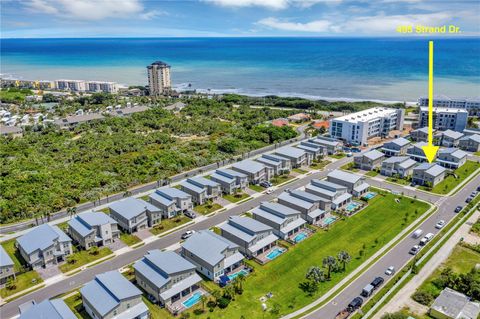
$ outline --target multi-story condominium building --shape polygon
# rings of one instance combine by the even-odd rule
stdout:
[[[387,159],[382,162],[381,170],[381,174],[387,176],[391,176],[398,175],[402,178],[406,177],[412,174],[414,168],[417,164],[417,162],[407,156],[395,156]]]
[[[240,252],[250,258],[254,258],[275,246],[278,239],[279,239],[273,232],[273,228],[254,219],[247,217],[232,216],[224,223],[219,226],[222,236],[238,245]]]
[[[448,148],[444,149],[439,149],[437,156],[437,163],[444,167],[448,169],[456,169],[462,166],[466,163],[468,154],[462,150],[454,148]]]
[[[94,246],[102,246],[110,244],[119,238],[120,233],[117,222],[106,214],[102,212],[97,212],[91,211],[87,212],[81,213],[72,218],[68,223],[68,232],[72,239],[82,247],[88,249]]]
[[[380,166],[385,157],[385,154],[375,149],[359,155],[354,156],[354,166],[363,170],[372,170]]]
[[[330,124],[329,130],[332,137],[340,139],[352,144],[365,145],[367,144],[367,140],[373,137],[385,137],[393,130],[403,130],[404,113],[404,109],[399,109],[376,107],[329,120]]]
[[[272,167],[263,164],[256,161],[250,160],[247,159],[236,163],[232,165],[231,169],[244,174],[247,175],[248,180],[249,184],[258,184],[264,181],[268,181],[274,176],[274,171]]]
[[[446,96],[442,95],[437,95],[439,96],[434,96],[433,102],[433,106],[436,107],[453,108],[464,109],[468,111],[469,115],[473,115],[475,116],[479,115],[480,109],[480,98],[450,98]],[[422,107],[428,107],[428,103],[429,101],[428,97],[421,97],[418,101],[418,105]]]
[[[110,212],[110,217],[115,220],[120,228],[129,233],[132,233],[152,226],[160,222],[162,217],[162,213],[161,209],[143,200],[132,197],[127,198],[113,203],[109,206]]]
[[[323,180],[313,179],[310,184],[305,187],[305,191],[307,192],[326,199],[331,201],[331,208],[334,210],[339,209],[350,203],[352,199],[352,195],[348,192],[348,188],[345,186],[333,183]]]
[[[61,79],[63,80],[56,80],[55,83],[55,88],[59,90],[71,91],[78,92],[85,92],[86,90],[86,82],[83,80],[65,80]]]
[[[168,94],[171,90],[170,67],[171,66],[161,61],[157,61],[148,66],[147,67],[148,77],[149,91],[151,96],[158,96]]]
[[[325,217],[326,209],[331,209],[331,202],[323,198],[307,192],[299,190],[290,191],[284,192],[278,196],[278,203],[282,205],[286,206],[302,213],[302,218],[311,224],[319,224],[321,220]],[[320,203],[322,204],[322,208],[320,207]]]
[[[178,215],[184,213],[193,209],[192,196],[185,192],[176,188],[166,187],[168,188],[160,188],[150,195],[149,194],[149,199],[150,203],[161,209],[160,210],[163,218],[170,218]]]
[[[220,277],[238,269],[243,263],[244,256],[239,251],[238,245],[217,234],[212,231],[207,230],[203,230],[194,234],[183,243],[181,251],[182,256],[191,262],[196,265],[197,271],[201,273],[208,278],[212,280],[217,281]]]
[[[406,151],[411,142],[408,140],[402,137],[401,137],[394,140],[384,143],[382,148],[381,149],[384,154],[388,157],[393,156],[402,156],[406,154]]]
[[[423,128],[419,128],[410,132],[410,136],[413,141],[418,142],[428,142],[428,127],[421,127]],[[432,135],[437,130],[433,130],[432,128]]]
[[[9,277],[15,277],[14,264],[13,260],[12,260],[3,247],[3,246],[0,245],[0,286],[3,286],[7,281]]]
[[[118,91],[117,83],[113,82],[93,81],[85,81],[86,91],[91,92],[98,92],[113,93],[117,93]]]
[[[280,156],[273,154],[264,154],[259,158],[256,160],[266,165],[273,166],[274,170],[274,174],[276,175],[280,175],[286,173],[288,173],[291,169],[291,163],[290,159]]]
[[[234,193],[236,191],[241,191],[245,189],[248,185],[248,179],[247,175],[231,169],[217,169],[210,177],[212,181],[214,181],[220,184],[223,193],[230,194]]]
[[[275,150],[274,154],[289,159],[291,164],[292,168],[297,168],[303,166],[307,166],[311,164],[313,159],[313,154],[309,153],[304,150],[294,147],[290,146],[285,146]]]
[[[480,135],[476,134],[472,134],[474,135],[470,135],[462,137],[459,141],[459,148],[465,151],[476,152],[480,151]]]
[[[318,159],[324,156],[329,155],[327,154],[327,150],[326,148],[314,143],[306,141],[303,141],[296,145],[295,147],[299,148],[311,154],[313,159]]]
[[[20,314],[19,319],[38,319],[42,318],[49,319],[77,319],[76,315],[70,309],[62,299],[47,299],[37,304],[34,300],[23,304],[19,306]]]
[[[80,289],[83,305],[86,311],[91,318],[106,319],[115,319],[119,318],[126,319],[145,319],[149,318],[149,311],[142,299],[142,292],[118,271],[110,271],[102,274],[96,275],[94,279],[86,284]]]
[[[48,267],[62,261],[64,261],[66,256],[72,254],[72,240],[61,230],[56,226],[52,226],[48,224],[43,224],[36,227],[17,239],[17,246],[20,253],[24,260],[33,268]]]
[[[28,80],[10,79],[6,79],[0,78],[1,87],[3,88],[14,87],[23,88],[36,89],[45,90],[54,89],[56,84],[52,81],[44,80]]]
[[[252,210],[253,218],[262,223],[271,226],[274,230],[274,234],[283,239],[288,239],[302,230],[305,226],[307,222],[301,217],[301,212],[293,209],[281,204],[277,203],[264,202]]]
[[[412,184],[417,185],[429,186],[433,187],[439,183],[444,179],[446,169],[438,164],[432,163],[422,163],[413,169]]]
[[[370,185],[365,182],[365,178],[361,176],[356,174],[350,173],[340,170],[334,170],[327,175],[327,181],[337,184],[341,185],[346,186],[349,192],[355,197],[359,197],[368,191]]]
[[[455,131],[462,132],[467,126],[468,113],[465,109],[434,107],[433,110],[433,129],[444,130],[450,129]],[[421,107],[419,114],[419,121],[418,123],[419,127],[428,127],[428,107]]]
[[[336,139],[334,138],[330,138],[322,136],[318,136],[315,138],[309,139],[308,142],[316,144],[324,148],[325,149],[327,154],[332,155],[337,153],[341,151],[342,149],[342,143]]]
[[[189,178],[185,180],[180,183],[181,189],[182,191],[191,195],[193,203],[201,205],[210,200],[212,201],[218,198],[222,193],[220,184],[216,182],[206,178],[202,177],[195,177],[193,178]]]
[[[427,161],[427,159],[424,152],[423,147],[427,146],[429,145],[425,142],[418,142],[416,143],[411,145],[407,150],[407,156],[416,161],[422,163]]]
[[[448,147],[457,147],[461,138],[465,135],[464,134],[459,132],[450,130],[446,130],[435,135],[436,144],[441,146]]]
[[[196,273],[196,266],[173,251],[161,251],[157,249],[148,252],[142,259],[134,263],[133,267],[135,272],[136,283],[152,297],[156,302],[165,307],[175,315],[185,309],[182,302],[191,297],[194,292],[201,290],[199,284],[202,280],[200,276]]]

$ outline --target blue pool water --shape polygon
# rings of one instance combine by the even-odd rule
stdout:
[[[351,203],[350,203],[346,206],[346,210],[349,212],[354,210],[360,205],[354,202],[353,202]]]
[[[294,238],[294,241],[297,243],[305,239],[306,237],[307,239],[307,234],[306,234],[302,232],[302,233],[297,234]]]
[[[232,280],[241,274],[245,275],[245,276],[249,273],[245,270],[243,269],[235,273],[228,275],[228,277],[231,281]]]
[[[325,219],[324,222],[325,225],[329,225],[333,223],[336,219],[335,217],[329,217]]]
[[[182,303],[186,308],[189,308],[196,304],[200,299],[201,295],[201,293],[199,292],[195,292],[192,296]]]
[[[271,260],[275,259],[277,257],[283,253],[284,251],[284,249],[276,248],[266,255],[266,259],[267,258]]]
[[[370,192],[368,193],[363,197],[368,200],[374,198],[377,194],[374,192]]]

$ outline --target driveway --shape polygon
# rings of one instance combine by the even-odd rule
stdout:
[[[141,240],[145,240],[147,238],[151,237],[152,235],[148,229],[143,229],[139,231],[134,234],[135,235],[141,239]]]
[[[58,265],[53,265],[46,268],[42,268],[36,269],[36,271],[40,276],[43,280],[45,280],[60,274],[62,273],[58,267]]]
[[[108,246],[112,251],[116,251],[125,247],[129,247],[124,242],[119,239],[116,239],[115,241],[108,245]]]

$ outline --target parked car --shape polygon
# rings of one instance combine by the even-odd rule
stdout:
[[[363,303],[363,299],[360,297],[356,297],[348,304],[347,309],[352,312],[360,308]]]
[[[261,181],[259,185],[263,187],[266,187],[267,188],[272,186],[270,182],[266,181]]]
[[[419,245],[415,245],[410,249],[409,254],[414,255],[415,255],[420,251],[420,247]]]
[[[368,285],[364,287],[361,293],[361,297],[362,296],[366,298],[370,297],[373,293],[375,289],[375,287],[373,285],[369,284]]]
[[[471,197],[475,197],[477,194],[477,192],[475,191],[473,191],[470,196]]]
[[[381,285],[383,284],[384,280],[384,278],[380,277],[376,277],[371,283],[372,286],[376,289]]]
[[[465,202],[467,203],[471,202],[473,198],[472,197],[468,197]]]
[[[476,190],[479,191],[480,191],[480,186],[478,186]]]
[[[423,232],[423,230],[421,229],[417,229],[414,233],[413,231],[412,237],[416,239],[420,237]]]
[[[394,274],[395,272],[395,268],[394,266],[390,266],[390,268],[389,266],[385,272],[386,275],[390,275],[389,276]]]
[[[457,206],[455,209],[455,213],[459,213],[463,208],[462,206]]]
[[[195,213],[196,212],[191,211],[187,211],[183,214],[186,216],[192,219],[196,218],[197,217]]]
[[[443,220],[439,220],[435,226],[436,229],[440,229],[444,227],[443,226],[447,223]]]
[[[421,245],[419,246],[423,246],[427,244],[434,236],[434,234],[433,233],[429,233],[425,235],[421,240],[419,244]]]
[[[352,147],[351,152],[356,153],[360,153],[361,151],[361,150],[357,148],[353,148]]]
[[[271,189],[267,189],[265,193],[268,194],[272,194],[273,192],[273,190]]]
[[[352,157],[353,155],[353,153],[351,152],[347,152],[346,155],[348,157]]]
[[[195,232],[194,230],[188,230],[183,234],[182,234],[181,238],[184,239],[186,239],[192,236]]]

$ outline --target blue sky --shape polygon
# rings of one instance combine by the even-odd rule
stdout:
[[[98,37],[161,37],[216,36],[385,36],[396,35],[395,28],[399,25],[417,25],[440,26],[446,24],[454,24],[460,27],[463,35],[480,35],[480,0],[457,1],[441,0],[426,1],[416,0],[216,0],[167,1],[147,0],[1,0],[1,38]]]

